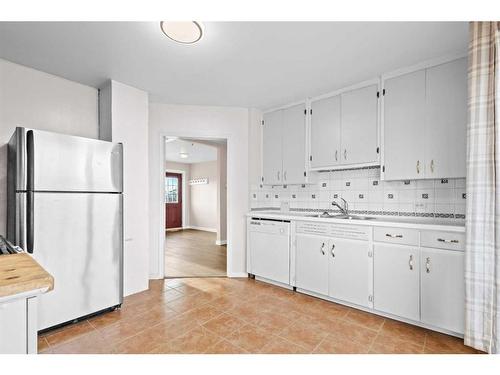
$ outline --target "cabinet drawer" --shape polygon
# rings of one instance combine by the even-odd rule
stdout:
[[[428,247],[463,251],[465,247],[465,233],[450,232],[438,231],[421,231],[421,247]]]
[[[374,241],[381,242],[385,242],[398,244],[415,245],[419,245],[419,235],[418,230],[402,228],[384,227],[374,227]]]

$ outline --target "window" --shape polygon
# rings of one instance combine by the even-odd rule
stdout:
[[[178,186],[178,178],[176,177],[166,177],[165,182],[165,202],[168,203],[178,203],[179,199],[178,194],[179,191]]]

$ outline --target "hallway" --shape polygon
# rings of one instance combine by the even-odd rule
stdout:
[[[226,276],[226,245],[219,246],[215,244],[216,240],[216,233],[190,229],[166,232],[165,251],[165,278],[186,277],[203,277]]]

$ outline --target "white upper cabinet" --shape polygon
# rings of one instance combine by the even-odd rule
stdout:
[[[392,180],[400,179],[405,180],[422,178],[424,174],[424,163],[425,155],[423,144],[425,140],[424,132],[425,116],[425,71],[421,70],[389,79],[384,82],[385,93],[383,97],[384,108],[383,136],[385,180]]]
[[[283,110],[282,147],[283,173],[283,184],[299,184],[305,182],[306,162],[306,140],[305,104],[301,104],[290,107]]]
[[[270,112],[264,114],[263,119],[263,183],[272,185],[289,184],[301,184],[306,182],[306,108],[305,103]]]
[[[341,115],[340,95],[335,96],[311,102],[311,123],[310,127],[311,143],[311,151],[310,160],[312,168],[317,168],[328,167],[336,165],[340,162],[340,152],[341,146],[340,142],[341,128]]]
[[[378,100],[377,96],[378,84],[365,87],[346,92],[341,95],[341,125],[342,129],[341,138],[341,143],[342,147],[341,152],[342,164],[354,164],[377,163],[378,159],[378,123],[377,119],[378,107]]]
[[[263,182],[267,184],[283,184],[282,179],[282,135],[283,115],[281,110],[264,114],[263,119]]]
[[[326,98],[311,101],[310,152],[310,167],[315,170],[340,168],[346,166],[366,166],[379,164],[378,143],[378,84],[376,80],[356,87],[338,91],[336,95]]]
[[[463,58],[452,62],[427,69],[426,78],[426,105],[427,109],[426,134],[426,178],[438,178],[445,177],[450,178],[466,176],[466,135],[467,113],[467,60]]]
[[[389,76],[383,79],[383,163],[382,175],[384,180],[399,180],[433,178],[454,178],[465,177],[467,105],[467,61],[465,57],[456,60],[394,76]]]

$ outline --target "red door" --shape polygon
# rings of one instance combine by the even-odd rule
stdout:
[[[166,221],[165,225],[166,229],[173,228],[182,228],[182,175],[180,174],[167,172],[165,178],[165,199]]]

